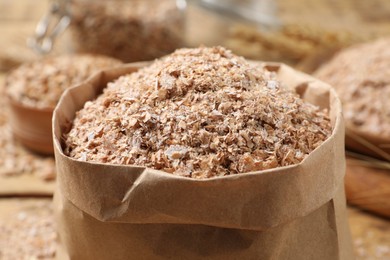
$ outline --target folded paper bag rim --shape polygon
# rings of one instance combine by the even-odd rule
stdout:
[[[341,104],[334,90],[328,85],[305,74],[298,72],[283,64],[258,62],[258,64],[276,72],[282,81],[290,84],[305,99],[320,106],[328,106],[333,127],[332,135],[321,145],[307,156],[300,164],[254,172],[200,180],[177,176],[160,171],[138,166],[105,164],[79,161],[69,157],[63,153],[60,139],[74,118],[75,112],[79,110],[87,100],[92,100],[99,94],[108,82],[122,75],[136,71],[149,63],[131,63],[119,68],[99,72],[83,83],[65,91],[54,112],[53,121],[53,134],[57,171],[57,185],[63,195],[80,210],[103,222],[132,223],[155,223],[200,224],[228,228],[258,230],[264,230],[287,223],[311,213],[332,199],[342,183],[345,171],[344,144],[344,124],[342,116]]]

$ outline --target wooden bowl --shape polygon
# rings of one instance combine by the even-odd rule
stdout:
[[[380,169],[368,164],[362,160],[351,157],[347,157],[347,170],[345,180],[346,194],[348,203],[369,211],[373,212],[382,216],[390,218],[390,170]]]
[[[20,141],[25,147],[35,152],[45,155],[52,155],[54,152],[53,148],[52,135],[51,121],[54,108],[53,109],[49,108],[41,109],[27,106],[10,98],[9,97],[10,111],[10,122],[13,133],[16,139]]]
[[[345,141],[347,149],[372,157],[382,160],[390,161],[390,139],[379,135],[374,135],[370,133],[358,130],[359,129],[352,129],[352,127],[347,125],[346,128],[346,137]]]

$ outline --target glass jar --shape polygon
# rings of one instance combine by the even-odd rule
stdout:
[[[186,0],[107,0],[103,1],[87,0],[57,0],[52,2],[61,8],[55,15],[70,18],[69,20],[70,44],[73,50],[77,52],[101,54],[114,57],[126,62],[146,60],[150,60],[161,56],[171,52],[176,49],[183,46],[183,42]]]

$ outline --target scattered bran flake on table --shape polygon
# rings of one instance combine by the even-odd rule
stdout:
[[[45,259],[47,260],[55,258],[56,242],[57,236],[55,231],[54,218],[52,210],[52,204],[49,202],[38,202],[28,207],[22,207],[6,220],[0,218],[0,259],[8,260],[19,259]]]
[[[5,84],[9,95],[16,101],[18,101],[27,106],[39,108],[48,108],[53,109],[59,100],[61,95],[65,90],[73,85],[85,80],[95,72],[105,68],[120,65],[120,61],[109,57],[83,54],[77,55],[68,55],[45,58],[41,60],[24,64],[12,71],[7,75]]]
[[[331,134],[330,120],[326,111],[305,102],[294,93],[286,89],[273,72],[267,71],[259,65],[251,64],[221,47],[202,47],[194,49],[181,49],[132,74],[126,75],[108,84],[103,94],[93,101],[88,101],[83,108],[77,112],[71,131],[64,136],[66,154],[79,160],[95,162],[144,166],[183,176],[195,178],[207,178],[267,169],[299,163]]]
[[[328,63],[322,66],[314,75],[327,82],[336,89],[343,104],[344,114],[347,126],[372,134],[390,138],[390,108],[389,104],[390,96],[390,37],[372,42],[351,47],[342,51],[337,55]]]

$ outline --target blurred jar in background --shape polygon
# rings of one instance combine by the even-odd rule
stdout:
[[[172,52],[177,48],[183,47],[184,41],[186,0],[107,0],[103,1],[87,0],[50,0],[51,5],[47,12],[36,26],[35,35],[29,39],[29,46],[40,54],[48,54],[54,47],[57,38],[64,32],[67,37],[65,43],[71,52],[99,54],[114,57],[126,62],[151,60]],[[64,43],[64,37],[59,41]]]
[[[69,9],[71,16],[70,30],[72,38],[72,43],[76,52],[87,52],[108,55],[122,60],[126,62],[134,61],[149,60],[156,58],[171,52],[176,49],[183,46],[184,24],[184,10],[187,3],[183,0],[107,0],[103,1],[87,0],[71,0]]]
[[[248,58],[263,60],[284,62],[307,72],[311,72],[328,59],[338,50],[355,43],[367,41],[383,36],[390,35],[390,1],[385,0],[253,0],[189,0],[187,35],[188,45],[195,46],[201,43],[208,45],[220,44],[230,48],[235,52]],[[213,32],[203,29],[207,25]]]
[[[258,27],[260,30],[275,29],[278,25],[278,21],[275,10],[276,5],[274,0],[188,0],[186,38],[188,45],[193,46],[204,44],[209,46],[214,45],[225,45],[226,41],[230,36],[232,30],[239,26],[250,26],[254,28]]]

